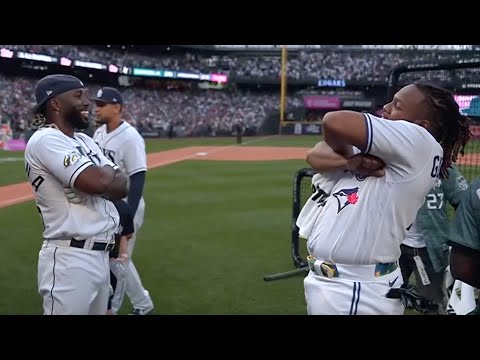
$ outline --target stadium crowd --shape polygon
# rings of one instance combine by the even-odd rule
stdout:
[[[159,129],[166,131],[171,122],[178,136],[186,136],[231,134],[234,124],[238,121],[242,122],[244,126],[255,133],[269,111],[280,108],[280,93],[261,93],[190,89],[184,90],[173,90],[161,89],[149,90],[142,88],[121,89],[125,102],[125,117],[141,131],[155,131]],[[34,99],[23,94],[33,94],[33,88],[37,79],[13,77],[6,77],[0,74],[0,120],[5,123],[10,122],[15,130],[20,131],[24,130],[29,126],[24,120],[24,114],[34,103]],[[99,85],[93,84],[87,84],[89,96],[92,97],[99,90]],[[289,106],[301,106],[301,100],[297,98],[289,98]]]
[[[126,116],[140,130],[146,131],[167,130],[171,124],[178,135],[185,136],[230,134],[235,123],[241,120],[246,128],[256,132],[261,125],[269,111],[280,109],[280,94],[229,90],[171,89],[147,89],[135,87],[122,90],[126,101]],[[0,45],[13,50],[88,61],[93,61],[130,67],[135,66],[177,70],[226,73],[232,76],[265,78],[279,76],[281,64],[280,56],[225,55],[179,54],[169,50],[157,57],[134,53],[132,49],[123,51],[116,49],[104,50],[87,46],[55,45]],[[447,58],[458,58],[471,53],[442,51],[435,52],[378,50],[374,51],[311,51],[307,50],[288,55],[288,74],[290,78],[299,79],[303,78],[384,81],[390,69],[401,62],[408,61],[443,60]],[[36,79],[20,78],[13,78],[0,75],[0,122],[11,122],[19,132],[29,126],[23,120],[23,114],[33,104],[33,100],[23,94],[31,94]],[[443,78],[468,77],[472,80],[479,75],[477,71],[456,71],[456,73],[443,72],[440,74],[432,72],[422,74],[429,80],[439,76]],[[303,105],[300,97],[288,96],[287,108]],[[93,94],[100,86],[89,83],[89,91]]]
[[[172,121],[176,133],[180,136],[214,135],[224,135],[231,134],[234,123],[239,122],[254,132],[259,128],[269,111],[279,109],[280,105],[280,94],[208,90],[184,90],[180,91],[135,89],[131,88],[125,90],[123,94],[126,100],[126,112],[134,119],[142,119],[136,125],[139,130],[152,130],[156,128],[166,130]],[[302,106],[299,98],[289,98],[289,106]]]
[[[107,64],[115,64],[119,66],[142,67],[209,73],[216,72],[238,77],[275,78],[280,77],[281,63],[281,54],[256,56],[246,54],[242,55],[206,55],[189,53],[181,54],[169,51],[155,57],[133,52],[136,48],[131,48],[123,50],[105,48],[105,50],[85,46],[61,45],[0,45],[10,49],[78,60],[99,62]],[[463,56],[471,57],[471,52],[433,51],[418,51],[404,50],[400,51],[384,50],[354,51],[317,51],[305,50],[289,54],[287,69],[288,77],[294,79],[308,78],[377,81],[385,81],[390,69],[399,64],[406,61],[436,61],[448,59],[457,59]],[[462,72],[459,77],[472,76],[467,72]]]

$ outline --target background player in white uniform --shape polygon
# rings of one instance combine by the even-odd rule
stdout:
[[[111,250],[109,255],[110,259],[110,267],[111,271],[110,282],[111,285],[110,294],[108,305],[108,310],[107,315],[114,315],[114,314],[111,308],[111,301],[113,297],[113,293],[116,288],[118,278],[122,279],[125,273],[125,269],[128,265],[129,260],[128,249],[128,242],[134,233],[134,223],[130,208],[127,203],[122,200],[113,202],[119,214],[121,231],[118,232],[115,241],[115,247]]]
[[[128,247],[130,260],[125,273],[125,279],[117,281],[116,289],[112,301],[112,312],[117,313],[121,306],[126,292],[133,306],[133,314],[143,315],[153,310],[153,304],[148,291],[144,289],[138,273],[131,259],[136,239],[136,234],[142,225],[144,219],[145,203],[142,196],[147,168],[145,146],[144,140],[137,130],[121,118],[123,99],[120,93],[115,88],[105,87],[98,91],[97,95],[94,99],[96,103],[96,114],[97,122],[103,124],[95,131],[94,140],[102,150],[107,158],[119,166],[120,170],[129,177],[129,192],[127,201],[134,216],[135,235],[129,240]]]
[[[88,110],[89,102],[84,93],[84,85],[79,79],[68,75],[49,75],[39,81],[35,89],[37,105],[29,112],[36,117],[34,125],[41,126],[28,141],[25,154],[26,172],[36,197],[36,203],[44,225],[43,245],[39,254],[38,271],[38,290],[43,299],[44,314],[59,315],[86,315],[91,314],[102,315],[106,314],[109,291],[109,265],[108,252],[111,248],[119,223],[119,215],[112,202],[107,200],[103,196],[113,199],[121,199],[127,193],[127,179],[116,167],[113,163],[105,158],[93,140],[84,134],[74,132],[75,127],[82,129],[88,127]],[[75,198],[75,203],[68,201]]]
[[[334,187],[323,209],[322,214],[309,239],[308,247],[312,252],[309,262],[311,270],[304,283],[308,312],[312,314],[403,314],[404,308],[400,299],[386,298],[387,294],[397,295],[402,291],[390,291],[401,286],[403,282],[398,262],[401,244],[428,192],[433,186],[439,173],[446,170],[468,140],[469,132],[466,118],[460,114],[458,106],[450,93],[425,82],[419,82],[408,86],[399,91],[392,102],[386,105],[384,119],[372,115],[346,111],[330,112],[323,118],[323,132],[325,143],[308,153],[307,161],[316,171],[323,171],[344,168],[355,146],[364,153],[379,157],[386,164],[384,177],[363,176],[360,171],[347,171]]]

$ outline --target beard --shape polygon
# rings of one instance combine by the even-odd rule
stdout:
[[[81,113],[82,112],[72,107],[71,109],[65,116],[66,121],[74,128],[77,129],[84,129],[88,128],[89,124],[88,119],[85,119]]]

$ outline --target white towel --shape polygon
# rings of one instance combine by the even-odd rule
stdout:
[[[476,289],[469,285],[453,278],[450,271],[450,266],[447,266],[445,273],[445,285],[447,290],[447,294],[449,299],[447,307],[447,314],[466,315],[470,313],[476,309]]]
[[[297,219],[296,224],[299,229],[299,236],[308,240],[308,239],[317,220],[322,211],[326,199],[330,194],[336,184],[344,173],[343,169],[338,171],[327,172],[320,174],[319,172],[312,177],[312,185],[315,190],[311,196],[306,202],[301,211]]]
[[[475,310],[476,306],[475,295],[475,289],[471,286],[456,279],[455,281],[451,295],[449,299],[448,306],[454,310],[456,315],[466,315],[470,313]]]

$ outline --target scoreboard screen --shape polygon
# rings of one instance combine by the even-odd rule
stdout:
[[[476,95],[454,95],[454,97],[459,107],[462,114],[470,116],[480,116],[480,96]]]

